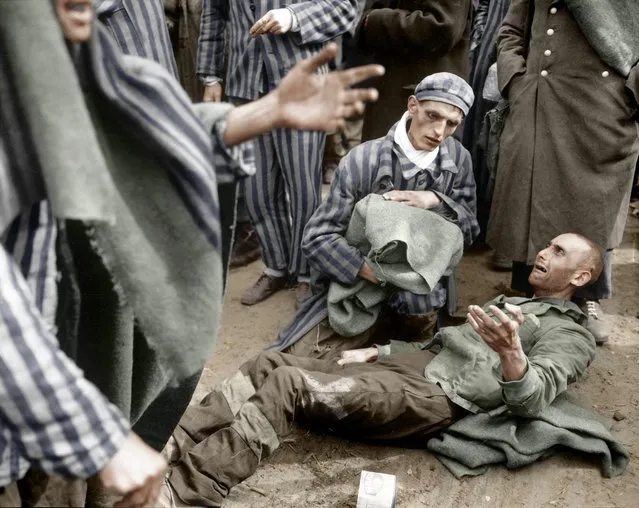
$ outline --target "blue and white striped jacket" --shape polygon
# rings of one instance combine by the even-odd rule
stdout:
[[[273,89],[292,67],[299,61],[316,53],[328,42],[352,28],[359,13],[359,0],[204,0],[198,52],[197,74],[201,76],[212,76],[223,77],[225,52],[227,48],[229,55],[226,90],[226,94],[230,97],[252,100]],[[282,35],[266,35],[254,38],[249,35],[250,27],[271,9],[288,8],[296,15],[298,29]],[[226,29],[230,24],[230,47],[226,48]]]
[[[96,0],[94,3],[98,19],[106,25],[117,42],[121,50],[124,54],[151,59],[159,63],[176,78],[178,77],[177,68],[168,30],[162,0]]]
[[[284,349],[300,339],[327,316],[326,293],[329,282],[334,280],[346,285],[353,284],[358,278],[358,273],[364,260],[361,253],[346,242],[345,235],[353,210],[357,202],[372,193],[382,194],[391,190],[432,190],[442,199],[442,215],[452,219],[461,229],[466,244],[471,244],[480,232],[476,217],[476,205],[475,184],[470,155],[460,142],[452,137],[447,138],[440,146],[439,154],[431,165],[407,180],[403,177],[403,173],[415,168],[394,141],[396,123],[385,137],[367,142],[353,149],[341,162],[337,170],[328,195],[307,224],[302,247],[311,267],[314,285],[313,296],[305,301],[288,327],[283,330],[273,347]],[[389,305],[400,313],[413,314],[425,313],[444,306],[447,292],[440,282],[426,297],[402,291],[397,293],[396,301],[389,301]]]

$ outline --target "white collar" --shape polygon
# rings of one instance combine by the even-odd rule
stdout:
[[[406,128],[407,122],[410,117],[409,111],[406,111],[400,120],[395,130],[394,141],[402,150],[406,157],[417,167],[403,172],[404,179],[409,179],[419,172],[432,164],[436,158],[439,152],[439,147],[432,151],[420,150],[416,150],[410,141]]]

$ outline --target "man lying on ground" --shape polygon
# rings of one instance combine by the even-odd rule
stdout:
[[[425,445],[429,435],[449,425],[469,412],[478,413],[505,405],[512,414],[531,418],[536,416],[583,374],[595,355],[595,339],[584,327],[587,318],[571,300],[575,290],[597,279],[603,267],[601,252],[588,238],[575,234],[562,234],[538,254],[529,280],[536,292],[533,298],[497,297],[482,307],[469,306],[466,325],[441,329],[431,343],[420,345],[391,341],[390,345],[343,352],[339,361],[306,358],[275,352],[265,352],[241,366],[240,370],[204,398],[201,403],[188,409],[174,434],[180,453],[179,460],[173,463],[160,497],[163,506],[219,506],[232,487],[252,475],[261,461],[273,453],[296,421],[331,430],[350,439]],[[437,355],[429,350],[434,343],[442,348]]]
[[[331,352],[368,345],[372,329],[348,339],[335,333],[327,323],[327,294],[329,283],[336,282],[349,287],[364,279],[380,285],[380,277],[359,250],[348,243],[346,235],[356,204],[370,194],[381,194],[387,199],[415,207],[431,210],[448,219],[460,228],[466,244],[472,243],[479,231],[475,213],[475,185],[469,152],[452,136],[474,101],[472,89],[462,78],[450,73],[438,73],[426,77],[418,84],[413,95],[409,98],[406,112],[384,137],[360,145],[343,158],[337,170],[328,195],[307,224],[302,247],[311,265],[314,284],[313,293],[302,305],[289,326],[282,331],[275,346],[280,350],[303,356],[314,355],[318,345]],[[436,321],[437,310],[445,305],[448,290],[440,281],[426,295],[398,289],[390,295],[386,303],[398,325],[404,327],[406,339],[429,339]]]

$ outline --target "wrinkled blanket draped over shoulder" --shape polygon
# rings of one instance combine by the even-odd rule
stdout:
[[[199,373],[215,341],[222,301],[222,274],[219,250],[219,213],[210,137],[193,111],[186,95],[155,62],[123,57],[98,23],[92,41],[81,49],[89,86],[82,89],[50,3],[39,0],[0,1],[0,43],[10,69],[2,69],[11,79],[42,172],[47,194],[57,219],[68,221],[66,231],[80,285],[79,317],[75,318],[76,338],[61,337],[65,349],[112,402],[135,422],[161,390]],[[228,111],[222,107],[220,118]]]
[[[328,314],[331,327],[339,334],[345,336],[354,336],[367,330],[376,322],[383,303],[392,292],[398,288],[422,295],[427,294],[448,271],[460,262],[463,252],[463,236],[460,228],[433,212],[386,200],[379,195],[371,194],[357,203],[350,221],[345,237],[348,243],[362,253],[382,284],[378,286],[362,279],[350,287],[334,281],[330,285],[328,293]]]
[[[631,69],[639,60],[639,2],[635,0],[566,0],[567,6],[588,41],[603,61],[612,67],[623,76],[628,77]]]
[[[610,478],[623,473],[629,461],[629,453],[610,433],[604,422],[603,417],[576,404],[564,392],[539,415],[533,418],[518,417],[509,412],[505,406],[487,413],[472,414],[461,419],[443,431],[440,437],[430,439],[426,445],[456,478],[486,474],[490,465],[502,464],[509,469],[522,467],[544,458],[563,453],[579,453],[599,462],[603,477]]]

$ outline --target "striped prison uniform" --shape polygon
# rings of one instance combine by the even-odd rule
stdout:
[[[85,379],[82,372],[60,349],[56,339],[54,323],[57,299],[55,245],[56,233],[54,218],[47,201],[40,201],[15,218],[9,227],[0,233],[0,486],[5,486],[23,477],[31,464],[50,474],[87,478],[102,470],[122,444],[129,431],[128,423],[114,406],[108,402],[95,386]],[[6,173],[6,158],[0,156],[0,173]],[[0,187],[0,199],[5,199],[6,187]]]
[[[230,27],[226,89],[226,93],[234,103],[254,100],[274,89],[285,75],[297,62],[319,52],[326,43],[352,28],[359,11],[358,0],[281,1],[249,0],[204,0],[198,55],[197,74],[202,77],[221,77],[224,73],[224,59],[226,48],[226,28]],[[244,182],[244,194],[249,214],[259,236],[264,262],[271,269],[307,276],[309,269],[300,247],[305,225],[321,200],[321,167],[325,136],[322,132],[277,129],[256,139],[256,175]],[[285,7],[291,10],[296,20],[296,28],[284,35],[269,35],[253,38],[249,35],[250,27],[271,9]]]
[[[55,240],[56,230],[54,218],[47,202],[38,160],[28,139],[27,128],[3,79],[8,73],[0,72],[0,215],[0,487],[22,478],[30,464],[48,473],[71,477],[90,477],[102,469],[119,448],[129,432],[129,423],[83,375],[81,371],[60,349],[55,336],[54,320],[57,303]],[[227,178],[242,164],[241,155],[251,159],[246,146],[229,149],[221,143],[224,127],[223,121],[212,133],[206,131],[190,106],[190,101],[177,82],[156,63],[132,57],[122,58],[112,38],[98,25],[93,48],[97,53],[93,60],[103,66],[95,71],[101,92],[114,108],[123,113],[123,124],[157,149],[158,156],[166,161],[173,183],[195,221],[214,249],[219,249],[220,237],[216,184],[216,172]],[[4,63],[0,57],[0,70],[4,70]]]
[[[461,228],[466,244],[471,244],[479,233],[475,212],[475,184],[469,152],[455,139],[450,136],[441,144],[437,158],[428,168],[421,170],[409,179],[404,178],[403,173],[416,169],[393,139],[397,123],[385,137],[367,142],[353,149],[341,162],[336,172],[327,197],[309,221],[304,234],[303,249],[311,265],[313,280],[313,295],[304,302],[288,327],[281,332],[277,341],[271,346],[282,350],[291,346],[327,317],[327,292],[329,283],[334,280],[346,285],[354,284],[358,279],[358,273],[364,261],[363,255],[346,241],[345,236],[355,204],[371,193],[382,194],[391,190],[432,190],[442,199],[441,214],[452,219]],[[426,295],[417,295],[400,289],[386,302],[390,308],[400,314],[426,314],[445,305],[447,291],[441,281]]]
[[[138,56],[151,59],[159,63],[177,79],[178,75],[176,63],[169,34],[162,0],[96,0],[95,7],[98,18],[110,31],[122,52],[129,55]]]

